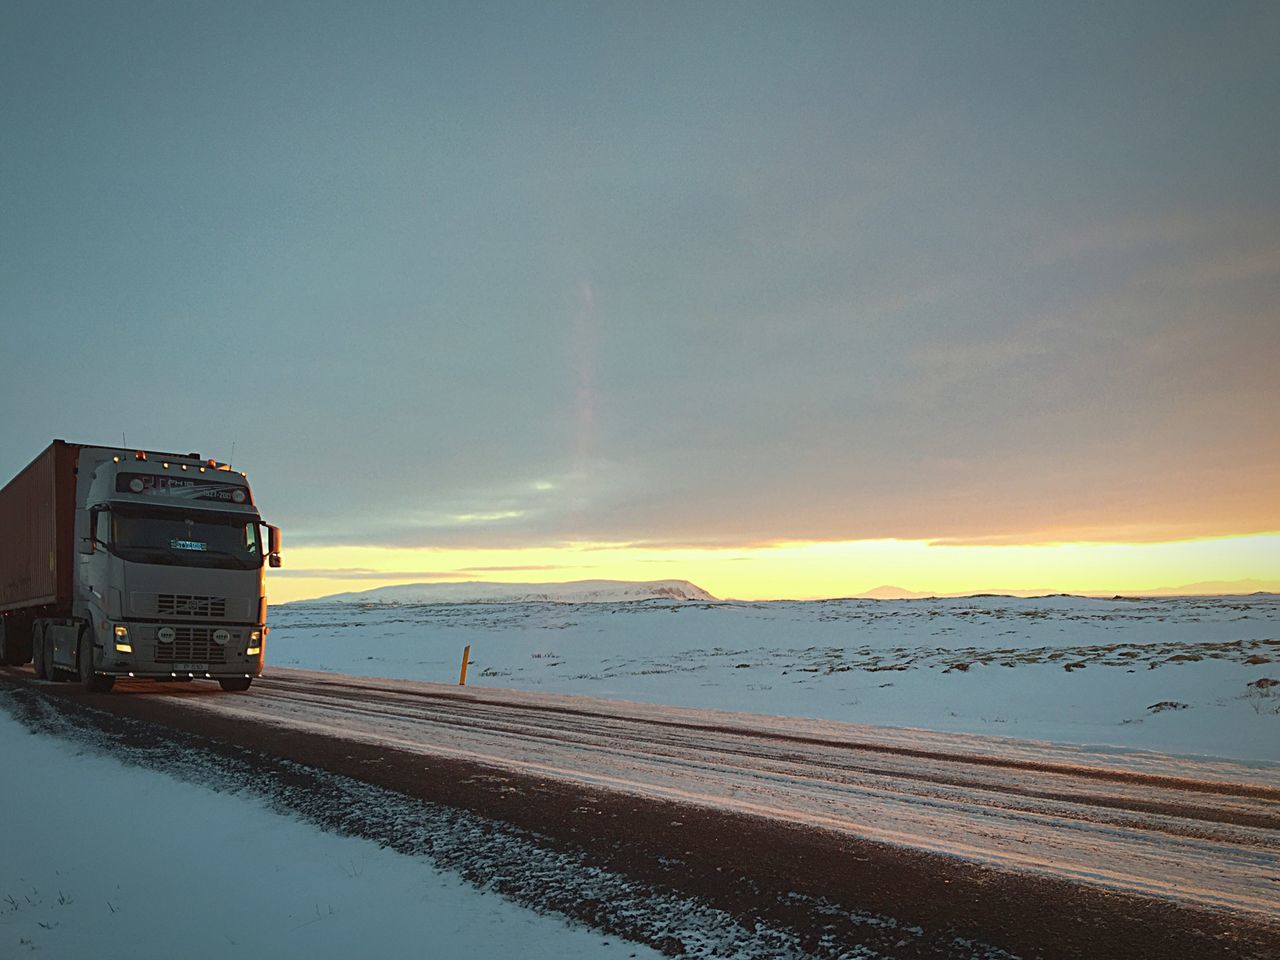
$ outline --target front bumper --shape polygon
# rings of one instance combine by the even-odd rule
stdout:
[[[255,672],[238,672],[221,669],[217,672],[164,672],[143,670],[124,670],[116,668],[100,668],[95,670],[95,674],[120,678],[128,678],[166,680],[205,679],[247,678],[261,676],[261,671]]]
[[[162,679],[256,677],[262,674],[265,649],[265,626],[229,625],[218,623],[126,623],[118,624],[126,627],[129,652],[118,650],[113,628],[104,639],[102,657],[94,672],[104,675]],[[257,639],[252,639],[252,632],[257,632]]]

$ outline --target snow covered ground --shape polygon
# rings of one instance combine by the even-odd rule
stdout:
[[[1093,776],[1063,786],[1076,766],[1274,789],[1280,755],[1280,681],[1280,623],[1280,599],[1274,597],[1126,600],[1060,598],[881,601],[388,604],[306,603],[273,608],[267,680],[245,696],[230,696],[200,684],[141,691],[188,709],[333,732],[399,749],[445,752],[594,786],[605,783],[644,796],[780,817],[918,850],[1094,885],[1274,917],[1275,850],[1268,792],[1192,802],[1157,783]],[[397,837],[415,816],[437,847],[445,836],[459,863],[482,857],[470,874],[419,854],[417,840],[395,852],[352,836],[324,833],[247,788],[245,773],[176,779],[140,755],[129,767],[101,751],[129,754],[124,744],[72,735],[35,737],[9,716],[0,694],[0,745],[7,769],[23,771],[0,791],[0,816],[10,827],[0,854],[0,955],[80,957],[364,956],[373,943],[379,956],[656,956],[644,948],[564,923],[469,885],[506,872],[520,843],[476,844],[477,831],[448,827],[440,810],[388,808],[385,791],[335,804],[321,791],[323,808],[389,817]],[[700,933],[707,956],[734,937],[765,946],[743,956],[781,956],[766,946],[782,935],[744,929],[683,899],[658,919]],[[278,666],[446,683],[429,697],[405,683],[355,684],[341,677],[299,677]],[[647,703],[738,711],[736,718],[676,718]],[[615,748],[650,713],[661,733],[629,753]],[[457,691],[457,669],[465,644],[472,646],[469,686],[494,690]],[[23,694],[33,709],[60,715],[38,683]],[[831,764],[839,739],[856,739],[857,763]],[[562,693],[638,703],[554,703]],[[532,847],[523,854],[540,884],[545,853]],[[575,883],[597,881],[571,863],[558,873]],[[507,700],[540,708],[512,722]],[[959,751],[964,777],[946,773],[947,756]],[[1246,761],[1164,757],[1149,750]],[[1098,746],[1058,748],[1026,738]]]
[[[0,708],[0,751],[10,775],[0,793],[0,821],[8,825],[0,858],[0,957],[135,958],[311,957],[316,960],[370,956],[462,958],[518,955],[528,958],[659,957],[656,952],[544,916],[478,889],[418,858],[397,853],[369,841],[331,834],[270,810],[261,800],[218,792],[104,756],[66,739],[34,735]]]
[[[555,692],[769,714],[1252,759],[1280,760],[1280,686],[1267,683],[1280,678],[1280,597],[1126,599],[988,597],[938,600],[847,600],[759,603],[644,602],[579,604],[549,603],[395,604],[305,602],[272,608],[268,664],[395,678],[456,682],[463,646],[472,645],[468,684]]]

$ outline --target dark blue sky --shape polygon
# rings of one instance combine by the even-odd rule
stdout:
[[[231,454],[296,543],[547,544],[568,539],[739,544],[790,538],[1143,539],[1280,530],[1280,376],[1279,6],[1272,4],[646,4],[8,3],[0,11],[0,406],[0,473],[21,467],[52,437]]]

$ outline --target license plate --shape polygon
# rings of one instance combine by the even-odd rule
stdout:
[[[209,664],[205,663],[178,663],[173,665],[174,672],[207,672],[209,668]]]

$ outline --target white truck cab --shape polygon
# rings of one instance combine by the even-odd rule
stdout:
[[[37,622],[32,635],[36,675],[53,678],[74,671],[89,689],[107,690],[118,676],[170,680],[215,679],[227,690],[246,690],[262,670],[266,623],[265,566],[280,566],[280,530],[262,522],[245,475],[220,462],[183,455],[82,446],[76,473],[75,523],[76,554],[70,618]]]

